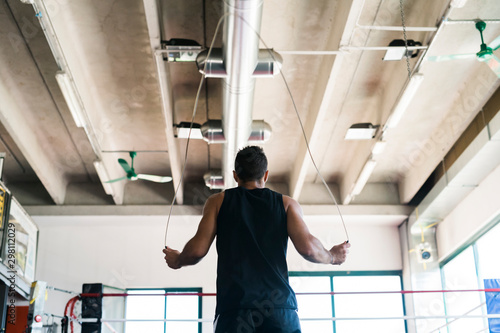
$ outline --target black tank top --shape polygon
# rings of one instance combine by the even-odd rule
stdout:
[[[297,303],[295,295],[288,282],[288,272],[286,257],[288,237],[286,212],[283,203],[282,195],[266,188],[249,190],[242,187],[225,190],[223,203],[220,208],[217,220],[217,238],[216,243],[218,255],[217,282],[217,301],[216,314],[238,309],[256,308],[260,310],[272,308],[284,308],[297,309]]]

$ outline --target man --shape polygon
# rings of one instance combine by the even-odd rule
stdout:
[[[203,209],[203,215],[196,234],[185,246],[181,253],[168,247],[163,250],[168,266],[175,269],[198,263],[207,253],[215,237],[218,255],[216,316],[214,326],[214,333],[280,332],[293,333],[300,332],[296,297],[288,282],[288,271],[286,261],[287,242],[289,236],[297,250],[304,258],[314,263],[333,264],[342,264],[345,260],[350,244],[345,242],[326,250],[318,239],[311,234],[303,220],[301,206],[291,198],[265,188],[269,173],[267,169],[267,159],[262,149],[256,146],[249,146],[239,151],[235,160],[235,169],[233,175],[238,187],[210,196]]]

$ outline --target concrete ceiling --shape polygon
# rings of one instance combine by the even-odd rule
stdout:
[[[176,38],[192,39],[207,49],[223,11],[223,1],[163,0],[81,1],[5,0],[0,5],[0,150],[6,153],[2,179],[21,202],[27,205],[151,205],[171,203],[175,186],[179,184],[187,140],[174,137],[173,124],[190,121],[201,76],[195,62],[158,62],[153,50],[161,48],[161,42]],[[407,61],[382,61],[385,51],[373,47],[386,47],[393,39],[403,39],[403,31],[387,27],[401,27],[399,0],[288,1],[285,7],[279,0],[264,1],[261,31],[261,48],[271,47],[283,57],[282,73],[286,79],[304,126],[316,164],[340,202],[346,204],[410,204],[426,181],[499,86],[499,78],[487,65],[473,58],[440,62],[427,61],[428,56],[479,52],[480,38],[473,21],[479,17],[488,23],[483,37],[488,44],[500,35],[500,7],[495,0],[468,0],[463,8],[450,7],[448,0],[403,1],[408,37],[429,47],[408,61],[411,72],[423,74],[424,80],[395,128],[385,126],[408,81]],[[266,121],[272,128],[272,138],[263,145],[269,160],[270,186],[309,204],[330,203],[325,190],[308,156],[301,130],[290,96],[281,77],[256,79],[253,119]],[[186,205],[199,204],[213,191],[204,186],[203,174],[221,167],[222,146],[192,139],[190,143],[185,176],[178,201]],[[119,157],[129,160],[128,151],[138,151],[134,167],[138,173],[172,176],[175,181],[165,184],[127,180],[112,184],[113,196],[105,193],[93,162],[101,160],[111,180],[126,175],[117,161]],[[220,119],[222,115],[222,80],[210,77],[201,91],[195,122],[202,125],[207,119]],[[84,109],[87,126],[77,127],[55,78],[57,71],[70,73]],[[347,129],[354,123],[370,123],[380,126],[375,138],[368,140],[344,140]],[[376,160],[376,165],[362,193],[352,197],[352,189],[368,159]],[[379,140],[386,143],[383,153],[372,155],[372,149]],[[215,47],[222,47],[221,31],[215,38]],[[315,51],[340,51],[321,55]],[[369,26],[386,27],[383,31]]]

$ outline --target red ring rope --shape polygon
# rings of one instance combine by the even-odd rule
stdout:
[[[453,290],[412,290],[390,291],[378,291],[356,292],[299,292],[295,295],[346,295],[369,294],[393,294],[397,293],[404,294],[433,293],[447,293],[470,292],[500,292],[500,288],[489,288],[485,289],[475,289]],[[138,294],[116,293],[105,293],[101,294],[97,293],[83,293],[79,295],[82,297],[117,297],[140,296],[216,296],[216,293],[188,292],[169,292],[162,294]]]

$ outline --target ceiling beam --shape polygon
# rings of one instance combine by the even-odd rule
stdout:
[[[107,167],[102,166],[106,171],[110,171],[114,174],[123,172],[116,163],[116,160],[112,160],[111,156],[106,157],[102,156],[100,144],[93,126],[87,111],[89,100],[88,98],[85,104],[81,94],[82,90],[86,90],[87,86],[94,86],[93,82],[80,85],[80,88],[75,83],[75,77],[72,70],[78,71],[79,67],[71,69],[68,63],[60,40],[53,23],[53,19],[59,19],[63,16],[53,13],[52,18],[43,0],[31,0],[25,3],[30,3],[33,7],[35,13],[40,25],[36,25],[37,29],[40,29],[43,33],[56,63],[60,71],[69,78],[70,85],[66,88],[73,92],[76,103],[78,103],[81,109],[78,116],[81,123],[79,127],[83,128],[86,136],[94,154],[97,162],[101,162],[107,165]],[[125,182],[109,184],[112,189],[112,193],[109,193],[112,197],[115,203],[119,205],[123,203],[123,198]],[[64,96],[67,106],[71,108],[71,101]],[[69,10],[61,5],[57,11]],[[52,96],[57,95],[60,92],[51,91]],[[91,102],[94,102],[94,98],[90,98]],[[56,104],[56,108],[62,107]],[[36,169],[31,162],[32,168]],[[93,105],[90,109],[96,108]],[[101,179],[101,182],[107,180]],[[58,98],[54,101],[57,103]],[[64,28],[68,28],[67,24]],[[52,99],[48,97],[47,100]]]
[[[121,206],[111,205],[68,205],[60,206],[34,205],[32,206],[23,206],[26,211],[32,216],[125,216],[161,216],[165,217],[169,215],[169,208],[164,205],[125,205]],[[414,208],[409,206],[401,205],[356,205],[342,206],[341,204],[340,208],[344,217],[350,217],[349,223],[356,224],[362,221],[367,224],[370,218],[375,224],[398,225],[397,221],[401,222],[406,219]],[[302,205],[305,216],[320,216],[339,217],[337,208],[333,205]],[[201,216],[203,207],[202,205],[184,205],[182,206],[175,206],[172,212],[172,216]]]
[[[47,140],[44,140],[43,125],[38,123],[38,114],[48,115],[47,109],[55,106],[49,102],[45,102],[51,100],[34,61],[13,18],[8,14],[4,3],[0,11],[0,43],[5,46],[0,53],[0,121],[3,125],[35,172],[54,202],[59,205],[64,203],[68,181],[66,171],[59,161],[54,160],[52,152],[48,148]]]
[[[2,102],[0,108],[0,120],[20,150],[35,172],[55,203],[59,205],[64,203],[68,181],[60,171],[56,164],[50,157],[46,149],[42,145],[40,138],[37,135],[38,131],[34,130],[30,125],[30,121],[24,116],[25,110],[33,107],[25,103],[25,99],[22,92],[16,89],[17,85],[11,80],[6,80],[9,76],[9,68],[6,66],[0,66],[0,76],[3,82],[0,82],[0,99]]]
[[[466,83],[461,91],[457,92],[457,96],[447,115],[428,138],[419,141],[411,152],[402,161],[405,172],[404,176],[399,183],[400,203],[409,203],[436,168],[441,168],[444,161],[449,167],[449,155],[453,153],[454,146],[450,146],[450,144],[456,145],[462,141],[468,144],[471,140],[461,138],[470,134],[466,128],[476,126],[472,120],[474,116],[480,117],[480,109],[494,108],[495,112],[500,108],[500,94],[498,90],[500,85],[496,77],[487,66],[484,66],[472,77]],[[442,151],[447,151],[445,156],[438,153]],[[443,138],[453,138],[450,140],[443,140]],[[479,118],[481,122],[484,120]]]
[[[344,62],[345,54],[341,53],[334,57],[325,57],[322,64],[320,74],[316,82],[315,96],[313,96],[311,108],[308,113],[308,118],[304,129],[309,141],[310,152],[314,152],[317,145],[323,139],[320,130],[324,122],[326,117],[331,111],[329,107],[333,95],[339,78],[339,74],[343,66]],[[348,45],[350,39],[356,27],[356,23],[363,7],[364,0],[354,0],[350,1],[339,1],[338,7],[332,28],[332,34],[328,46],[329,49],[335,50]],[[292,171],[290,181],[290,193],[293,198],[298,200],[304,184],[308,170],[311,164],[311,160],[304,140],[301,140],[296,159]]]
[[[177,189],[176,198],[177,204],[183,204],[183,197],[182,170],[182,161],[174,134],[173,119],[173,102],[171,94],[172,90],[171,85],[169,68],[163,59],[163,55],[160,51],[161,47],[160,13],[157,0],[144,0],[145,13],[150,39],[150,43],[156,65],[158,80],[162,102],[162,112],[164,116],[165,124],[165,130],[169,157],[174,189]]]

